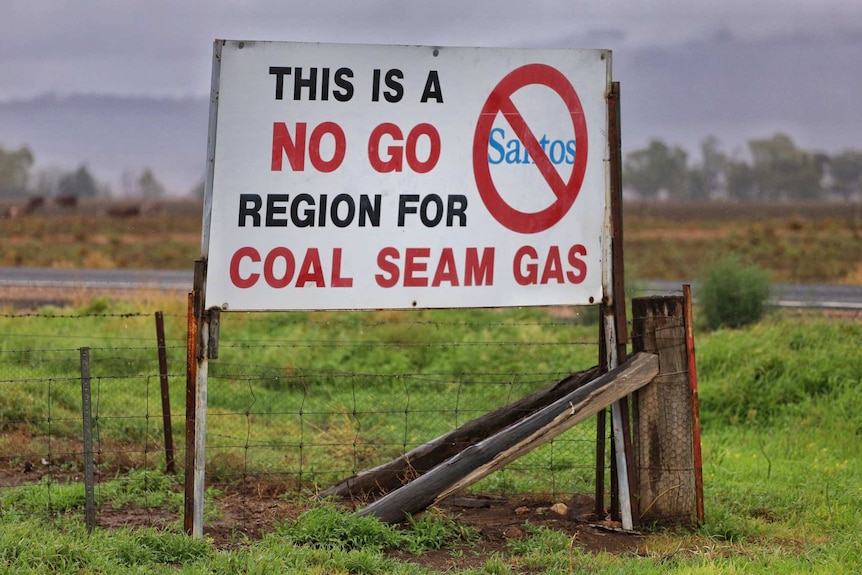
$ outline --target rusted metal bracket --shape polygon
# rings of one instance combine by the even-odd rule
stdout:
[[[206,259],[200,259],[195,262],[193,290],[189,293],[187,352],[186,418],[186,445],[184,530],[194,537],[202,537],[203,521],[203,503],[205,476],[205,449],[208,359],[217,355],[217,348],[213,351],[210,346],[211,335],[218,337],[219,315],[203,309],[205,298],[206,272]],[[212,327],[215,314],[215,328]]]

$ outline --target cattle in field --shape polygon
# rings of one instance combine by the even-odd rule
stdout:
[[[130,204],[128,205],[124,205],[112,206],[108,208],[107,213],[110,217],[121,218],[138,217],[141,213],[141,208],[140,204]]]
[[[45,198],[41,196],[35,196],[30,198],[24,210],[24,214],[31,214],[43,208],[45,204]]]
[[[63,194],[65,195],[60,195],[55,198],[54,202],[58,207],[68,209],[75,209],[78,204],[78,199],[76,195],[70,194]]]

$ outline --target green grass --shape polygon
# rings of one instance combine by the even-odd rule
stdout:
[[[327,504],[318,504],[302,514],[294,521],[288,521],[276,526],[275,534],[297,545],[319,548],[343,550],[388,551],[403,550],[415,555],[431,550],[436,550],[461,543],[471,544],[479,537],[475,530],[460,526],[456,520],[434,509],[418,518],[410,518],[406,529],[382,523],[374,517],[359,517],[346,510]]]
[[[796,425],[805,425],[817,430],[842,425],[856,426],[845,430],[855,436],[862,433],[862,424],[852,411],[862,406],[862,357],[857,350],[862,337],[862,324],[856,321],[793,318],[777,314],[754,326],[740,330],[718,330],[700,338],[697,355],[698,369],[705,379],[700,392],[701,419],[705,428],[765,426],[789,419]]]
[[[123,529],[107,531],[96,531],[89,537],[80,522],[66,520],[47,525],[37,519],[24,518],[5,523],[0,531],[0,568],[9,573],[143,573],[147,572],[162,573],[176,572],[176,565],[193,565],[212,556],[213,552],[211,544],[205,540],[192,539],[180,533],[150,529]]]
[[[858,352],[862,323],[778,311],[746,328],[696,333],[703,444],[706,521],[697,531],[654,530],[645,537],[636,554],[590,553],[563,533],[530,526],[500,554],[486,556],[481,566],[456,573],[854,573],[862,562],[862,516],[857,509],[862,492],[862,357]],[[594,364],[594,327],[548,317],[543,310],[473,310],[465,312],[245,315],[223,315],[220,358],[211,364],[210,470],[229,480],[245,469],[273,471],[300,464],[307,479],[321,483],[397,453],[454,425],[456,405],[461,422],[542,384],[523,375],[525,365],[544,376]],[[88,537],[83,526],[83,490],[79,482],[0,489],[0,571],[15,573],[290,573],[425,573],[411,559],[436,548],[470,555],[475,536],[453,517],[422,515],[409,527],[395,529],[321,503],[257,541],[240,539],[227,549],[183,536],[178,528],[98,530]],[[178,480],[160,475],[158,382],[147,379],[155,360],[146,357],[152,323],[150,315],[119,317],[119,304],[108,302],[99,305],[100,318],[0,317],[5,379],[0,405],[4,427],[0,447],[5,455],[24,445],[41,454],[49,427],[57,451],[78,434],[80,397],[74,376],[80,333],[90,334],[95,369],[129,369],[124,377],[99,380],[102,441],[140,448],[142,440],[152,442],[148,454],[126,462],[137,470],[101,480],[97,494],[100,505],[180,507]],[[525,470],[492,474],[475,489],[511,492],[545,492],[547,470],[580,463],[558,444],[515,463]],[[184,341],[182,311],[169,308],[169,341]],[[591,479],[588,461],[584,475],[556,489],[587,491]],[[495,376],[520,374],[523,381],[513,388],[503,387]],[[44,349],[47,336],[54,346],[48,357],[19,352],[27,348]],[[172,389],[175,413],[182,413],[182,383]],[[476,371],[496,374],[483,384],[465,382]],[[46,381],[51,381],[51,422],[45,421]],[[182,365],[183,348],[171,350],[172,365]],[[34,419],[24,431],[10,419]],[[80,469],[79,460],[64,463],[71,474]],[[588,424],[580,432],[588,442],[595,429]],[[343,468],[336,474],[325,469],[339,461]],[[404,401],[412,410],[405,426]],[[147,412],[151,417],[118,417]]]
[[[109,479],[101,479],[96,486],[96,497],[99,504],[109,506],[115,509],[132,508],[164,508],[179,512],[183,504],[182,483],[176,476],[166,475],[158,471],[139,469],[133,469]],[[85,494],[83,482],[79,479],[72,481],[55,479],[45,476],[38,483],[25,485],[0,491],[0,508],[23,516],[34,515],[53,517],[70,513],[80,513],[85,508]]]

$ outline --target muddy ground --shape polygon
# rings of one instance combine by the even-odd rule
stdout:
[[[540,526],[564,532],[571,539],[573,547],[594,553],[636,554],[645,547],[648,536],[638,532],[623,532],[618,523],[594,516],[594,501],[591,496],[577,495],[567,500],[555,500],[545,496],[521,496],[507,497],[473,495],[451,498],[438,508],[448,515],[456,517],[459,524],[477,530],[478,541],[443,550],[427,552],[417,556],[404,553],[392,553],[396,558],[439,570],[455,567],[461,569],[479,567],[496,554],[506,555],[509,540],[527,537],[528,526]],[[221,517],[205,522],[204,533],[217,547],[225,549],[236,548],[258,539],[286,520],[294,519],[309,507],[309,502],[299,502],[286,495],[284,483],[248,479],[237,484],[219,486],[221,493],[217,500]],[[103,528],[146,526],[163,527],[182,520],[173,510],[132,508],[118,509],[102,506],[97,517],[97,524]],[[561,507],[551,508],[560,503],[566,504],[565,512]]]

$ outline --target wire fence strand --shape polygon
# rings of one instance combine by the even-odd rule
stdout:
[[[209,362],[206,450],[209,481],[233,483],[250,477],[281,482],[297,493],[313,492],[401,455],[480,416],[596,363],[599,348],[589,318],[560,319],[549,313],[533,313],[526,320],[490,311],[468,317],[456,311],[433,317],[404,314],[222,314],[219,359]],[[79,346],[90,349],[97,494],[102,506],[126,485],[166,491],[148,498],[152,508],[176,504],[181,483],[165,476],[166,457],[160,377],[169,379],[169,407],[176,461],[184,461],[186,316],[164,313],[168,372],[161,374],[152,314],[142,313],[8,313],[0,315],[0,448],[0,498],[40,493],[48,498],[39,513],[63,514],[77,503],[65,490],[80,485],[83,465]],[[500,494],[592,492],[595,463],[595,426],[581,425],[480,482],[474,489]]]

